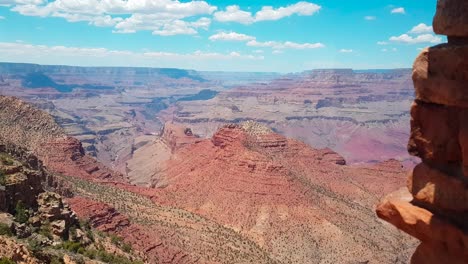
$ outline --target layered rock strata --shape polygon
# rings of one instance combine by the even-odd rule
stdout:
[[[423,161],[410,172],[408,180],[409,200],[404,200],[401,196],[391,195],[378,206],[377,211],[379,217],[393,224],[400,229],[420,240],[421,244],[413,255],[411,263],[468,263],[468,64],[468,2],[463,0],[438,0],[437,13],[434,19],[434,31],[448,36],[448,43],[425,49],[414,62],[413,77],[416,94],[416,99],[411,110],[411,132],[408,148],[410,154],[420,157]]]

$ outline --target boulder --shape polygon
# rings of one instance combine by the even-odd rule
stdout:
[[[58,238],[60,239],[64,237],[65,233],[68,232],[67,227],[65,220],[58,220],[51,222],[51,226],[53,235]]]
[[[462,107],[468,107],[468,45],[459,45],[444,44],[433,47],[424,49],[417,58],[413,66],[413,78],[415,89],[417,99],[427,102]]]
[[[378,206],[376,211],[378,216],[383,219],[412,236],[415,237],[424,243],[430,244],[434,248],[444,247],[447,255],[458,256],[462,256],[461,259],[468,260],[468,236],[465,232],[443,218],[423,208],[414,205],[406,201],[396,198],[394,199],[386,199]]]
[[[415,101],[411,108],[411,133],[408,145],[408,150],[411,155],[417,156],[426,161],[438,164],[460,164],[462,160],[460,145],[458,139],[458,134],[459,130],[457,109],[450,107],[422,102],[423,101]]]
[[[443,263],[458,264],[466,264],[468,261],[467,257],[461,253],[454,255],[449,253],[446,247],[439,244],[422,243],[416,250],[411,259],[411,264],[439,264]]]
[[[31,228],[28,225],[24,224],[20,224],[15,222],[13,225],[13,228],[14,232],[18,238],[26,238],[30,236],[31,236],[32,232]]]
[[[416,201],[445,210],[464,211],[468,210],[468,181],[465,177],[449,175],[441,171],[434,169],[423,163],[417,165],[410,174],[408,181],[408,188]]]
[[[449,36],[459,36],[468,37],[468,16],[465,14],[468,14],[468,1],[464,0],[438,0],[437,5],[437,11],[433,21],[434,33],[441,34]]]

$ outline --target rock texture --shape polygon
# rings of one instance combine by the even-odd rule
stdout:
[[[446,35],[450,37],[468,37],[468,18],[466,14],[468,13],[468,2],[461,0],[438,0],[437,7],[437,11],[434,20],[434,29],[435,33],[440,34]]]
[[[164,188],[157,188],[151,197],[156,203],[186,210],[230,228],[257,244],[280,263],[405,263],[413,246],[411,241],[402,242],[402,234],[389,232],[388,226],[377,220],[372,212],[376,197],[380,197],[386,192],[399,188],[405,176],[404,168],[395,160],[371,166],[348,166],[343,158],[329,149],[314,149],[302,142],[279,135],[263,125],[253,122],[224,125],[209,139],[182,147],[175,152],[161,173],[165,184]],[[400,255],[395,259],[393,254],[378,248],[392,248]],[[389,239],[384,241],[377,238],[383,233]],[[380,181],[379,187],[370,183]]]
[[[0,235],[0,256],[4,256],[14,261],[14,263],[23,264],[38,264],[43,263],[32,256],[32,254],[25,245],[19,244],[14,240]]]
[[[67,136],[50,115],[14,97],[0,96],[0,144],[30,151],[33,153],[43,162],[44,166],[54,172],[86,178],[95,178],[121,180],[123,176],[111,171],[92,158],[86,155],[80,142],[76,139]]]
[[[410,262],[415,264],[468,263],[468,114],[468,62],[468,24],[468,2],[463,0],[438,0],[437,13],[434,19],[434,29],[436,33],[448,35],[449,43],[426,49],[419,56],[414,63],[413,76],[416,98],[411,110],[411,136],[407,147],[410,153],[421,158],[423,162],[415,167],[409,175],[408,184],[409,193],[404,196],[394,194],[386,198],[377,208],[378,216],[421,241]]]

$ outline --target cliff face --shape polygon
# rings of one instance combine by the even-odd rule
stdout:
[[[43,162],[44,166],[53,171],[53,172],[87,178],[95,178],[121,180],[122,176],[109,170],[95,160],[85,154],[81,144],[79,141],[66,135],[61,127],[57,125],[52,116],[16,98],[12,97],[0,96],[0,144],[15,148],[24,149],[32,152]]]
[[[416,98],[411,110],[411,134],[408,147],[410,153],[421,158],[423,162],[410,173],[408,180],[409,193],[404,198],[393,195],[383,201],[377,208],[378,215],[409,234],[419,239],[421,243],[412,257],[412,263],[468,263],[468,93],[467,89],[468,75],[468,2],[463,0],[438,0],[437,13],[434,19],[434,31],[448,36],[448,43],[423,50],[414,63],[413,76]]]

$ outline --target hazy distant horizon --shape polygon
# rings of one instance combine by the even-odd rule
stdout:
[[[407,68],[403,68],[373,69],[364,69],[342,68],[322,68],[306,69],[302,71],[298,72],[278,72],[270,71],[272,72],[264,71],[233,71],[211,70],[203,70],[187,68],[174,68],[156,67],[134,66],[83,66],[77,65],[55,64],[44,64],[24,62],[16,62],[0,61],[0,66],[3,64],[19,64],[44,66],[57,67],[67,67],[90,68],[136,68],[159,69],[175,69],[191,71],[202,72],[208,72],[231,73],[247,73],[270,74],[279,74],[283,75],[292,74],[296,74],[310,71],[331,70],[351,70],[355,72],[381,72],[397,70],[412,70],[411,66]]]

